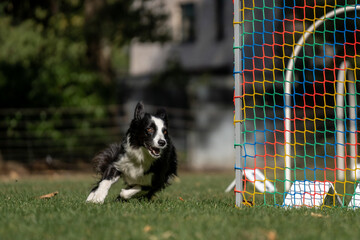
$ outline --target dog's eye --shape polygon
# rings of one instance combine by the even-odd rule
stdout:
[[[148,128],[146,129],[147,133],[152,134],[154,131],[154,129],[152,128]]]
[[[163,132],[165,136],[168,132],[166,131],[168,130],[165,130]]]

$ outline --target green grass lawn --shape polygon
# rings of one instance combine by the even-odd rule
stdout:
[[[316,210],[303,209],[285,210],[281,208],[260,206],[238,209],[234,207],[234,193],[225,194],[224,190],[233,178],[233,174],[205,174],[185,173],[180,175],[181,178],[150,202],[133,200],[123,203],[113,201],[120,190],[121,184],[114,185],[105,203],[101,205],[85,203],[85,199],[95,179],[91,177],[67,176],[52,179],[44,177],[38,178],[21,179],[17,181],[0,182],[0,240],[19,239],[25,240],[30,239],[101,239],[188,239],[270,239],[360,239],[360,212],[338,208],[334,209]],[[55,191],[59,191],[58,195],[50,199],[39,199],[35,197]]]

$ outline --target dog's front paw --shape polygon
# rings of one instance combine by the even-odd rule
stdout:
[[[105,197],[100,194],[96,192],[91,192],[86,200],[86,202],[94,203],[103,204],[104,202]]]

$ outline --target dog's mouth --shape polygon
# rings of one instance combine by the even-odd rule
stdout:
[[[155,147],[147,146],[148,152],[149,150],[150,155],[156,158],[160,157],[161,150],[160,149]]]

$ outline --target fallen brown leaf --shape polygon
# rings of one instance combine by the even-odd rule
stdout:
[[[14,171],[10,171],[9,176],[10,179],[13,180],[19,179],[20,175],[19,176],[18,172]]]
[[[315,213],[312,212],[311,215],[312,217],[316,217],[321,218],[326,217],[328,216],[321,215],[323,214]]]
[[[277,239],[277,235],[276,231],[272,230],[268,232],[267,235],[267,240],[276,240]]]
[[[60,192],[57,191],[55,192],[54,192],[37,197],[40,199],[47,199],[52,198],[58,194]]]
[[[146,234],[147,233],[151,231],[152,229],[152,227],[150,225],[146,225],[143,230]]]

